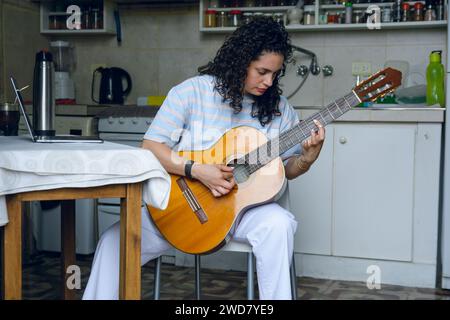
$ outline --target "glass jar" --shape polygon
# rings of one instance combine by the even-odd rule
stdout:
[[[209,3],[209,7],[212,8],[218,8],[219,6],[219,1],[217,0],[210,0]]]
[[[58,15],[54,14],[49,14],[49,21],[48,28],[53,30],[60,29],[60,20]]]
[[[103,27],[103,15],[101,10],[97,9],[92,9],[91,14],[91,28],[94,29],[102,29]]]
[[[207,10],[205,11],[204,20],[204,27],[209,28],[216,27],[217,25],[216,17],[217,13],[217,11],[215,10]]]
[[[424,7],[423,3],[419,2],[416,2],[414,5],[414,13],[413,20],[416,21],[423,21],[424,19]]]
[[[252,21],[253,17],[253,13],[251,12],[245,12],[243,13],[242,24],[246,24]]]
[[[242,11],[238,10],[231,10],[230,13],[229,26],[232,27],[238,27],[241,25],[242,21]]]
[[[433,5],[430,3],[429,3],[425,12],[424,16],[424,20],[427,21],[432,21],[436,20],[436,14]]]
[[[401,21],[404,22],[410,21],[410,5],[407,3],[403,3],[402,6],[402,12]]]
[[[353,23],[358,24],[358,23],[362,23],[362,11],[360,10],[354,10],[353,15]]]
[[[314,25],[315,23],[315,16],[314,12],[305,12],[304,17],[304,21],[303,19],[304,25]]]
[[[91,10],[89,9],[90,10],[86,10],[81,13],[81,29],[92,29],[91,22]]]
[[[318,23],[322,25],[327,24],[328,20],[328,12],[324,12],[324,13],[319,14],[319,18]]]
[[[334,12],[330,12],[328,15],[328,24],[338,24],[339,22],[339,17],[338,13]]]
[[[216,23],[217,27],[228,27],[228,17],[227,12],[221,10],[217,16],[217,18]]]
[[[392,9],[389,7],[384,7],[382,11],[382,15],[381,22],[383,23],[387,23],[391,22],[391,17]]]
[[[273,16],[274,20],[281,24],[282,25],[284,25],[284,13],[278,12],[279,13],[274,13]]]

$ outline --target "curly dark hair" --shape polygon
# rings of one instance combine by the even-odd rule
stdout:
[[[222,97],[224,102],[229,101],[229,105],[238,113],[242,110],[242,104],[245,81],[247,74],[247,69],[252,61],[257,60],[263,53],[276,53],[280,54],[285,58],[281,69],[273,81],[272,86],[268,88],[264,94],[260,96],[254,96],[254,102],[252,108],[252,116],[258,118],[262,126],[272,121],[273,117],[281,114],[278,107],[282,91],[279,86],[279,80],[285,73],[286,67],[286,63],[290,61],[292,54],[289,36],[283,25],[268,17],[260,17],[238,28],[226,39],[224,43],[218,51],[214,59],[206,65],[198,69],[199,73],[211,75],[215,77],[215,89]]]

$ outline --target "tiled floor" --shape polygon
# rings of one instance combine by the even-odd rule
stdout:
[[[359,282],[326,280],[303,277],[297,278],[298,286],[298,299],[306,300],[367,299],[386,299],[391,300],[422,299],[437,300],[446,299],[450,300],[450,291],[444,290],[426,289],[387,285],[382,285],[380,290],[369,290],[365,283]],[[24,266],[23,279],[24,290],[23,295],[24,299],[59,299],[60,281],[60,264],[59,255],[52,253],[40,253]],[[246,299],[246,272],[203,269],[202,274],[202,299]],[[194,268],[179,267],[163,263],[161,281],[161,299],[195,299],[194,290]],[[153,261],[143,267],[142,276],[142,293],[143,299],[153,299]],[[93,256],[80,256],[77,261],[82,273],[81,289],[77,291],[77,297],[80,299],[87,280]]]

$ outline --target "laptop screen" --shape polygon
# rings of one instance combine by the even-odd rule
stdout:
[[[17,87],[15,79],[12,76],[10,79],[12,85],[15,92],[16,97],[19,104],[19,109],[20,109],[23,116],[28,130],[31,136],[33,142],[35,142],[35,136],[33,128],[32,128],[30,120],[25,110],[23,99],[20,91]]]

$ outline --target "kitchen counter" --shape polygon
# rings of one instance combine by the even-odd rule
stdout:
[[[89,105],[83,104],[67,105],[63,105],[57,104],[56,106],[55,115],[62,116],[95,116],[102,111],[110,107],[110,105]],[[27,113],[32,115],[32,105],[28,103],[25,107]]]
[[[433,122],[440,123],[444,122],[445,108],[438,107],[437,105],[429,107],[423,105],[419,106],[409,105],[376,105],[376,107],[361,107],[355,108],[349,111],[336,120],[336,122]],[[294,107],[298,112],[300,119],[304,119],[312,115],[322,109],[317,107]]]

